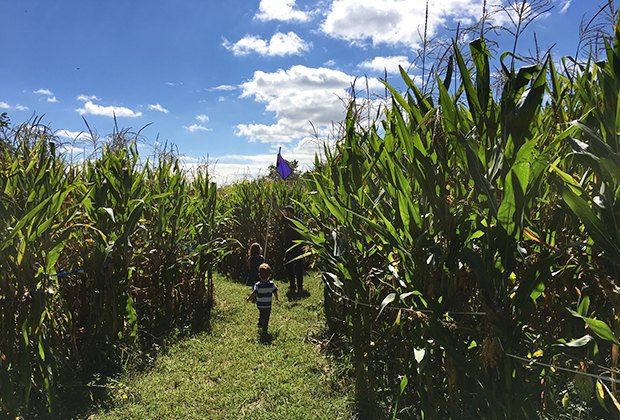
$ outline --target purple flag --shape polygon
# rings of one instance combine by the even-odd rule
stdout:
[[[283,180],[290,176],[292,172],[292,170],[286,161],[281,155],[279,150],[277,157],[276,168],[277,173],[281,176]]]

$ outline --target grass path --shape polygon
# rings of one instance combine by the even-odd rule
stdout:
[[[116,419],[120,418],[143,419],[224,419],[229,418],[268,419],[301,419],[305,418],[348,419],[352,417],[350,399],[346,391],[340,388],[326,361],[311,338],[323,331],[322,288],[319,277],[306,278],[310,296],[297,300],[287,297],[285,284],[276,282],[280,290],[280,303],[274,305],[269,326],[271,340],[261,343],[257,334],[257,322],[258,312],[255,305],[245,302],[249,288],[223,278],[216,278],[216,303],[212,313],[212,331],[185,339],[171,347],[165,355],[160,356],[154,366],[149,372],[124,379],[110,410],[90,416],[96,419]]]

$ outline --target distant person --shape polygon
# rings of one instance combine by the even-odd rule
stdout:
[[[295,229],[292,220],[296,220],[294,208],[290,205],[283,208],[282,213],[284,217],[284,231],[283,238],[285,253],[284,263],[287,271],[287,275],[289,282],[289,289],[294,292],[296,287],[298,293],[303,293],[304,263],[303,258],[297,258],[304,254],[302,244],[297,242],[303,238]]]
[[[246,280],[246,285],[253,287],[255,283],[260,280],[259,275],[259,268],[265,261],[263,254],[263,250],[260,244],[255,242],[251,244],[248,254],[248,276]]]
[[[252,293],[247,297],[247,301],[255,302],[259,311],[258,327],[260,332],[263,337],[267,336],[269,320],[271,312],[272,300],[272,296],[275,297],[275,301],[278,302],[278,290],[275,284],[270,280],[271,274],[271,268],[268,264],[264,263],[259,266],[259,281],[255,283]]]

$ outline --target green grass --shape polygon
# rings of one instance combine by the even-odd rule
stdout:
[[[130,418],[134,419],[211,418],[317,418],[334,419],[351,418],[352,401],[345,386],[341,385],[321,351],[318,339],[324,331],[324,317],[322,307],[322,287],[319,276],[306,276],[306,285],[311,295],[300,300],[289,299],[286,294],[287,288],[283,282],[276,282],[280,290],[280,303],[274,305],[269,326],[271,340],[262,343],[257,333],[258,312],[255,305],[244,301],[250,288],[223,278],[216,278],[216,303],[212,313],[212,331],[185,339],[171,347],[167,353],[160,357],[148,373],[126,377],[115,388],[112,406],[108,411],[97,413],[90,418],[103,419]]]

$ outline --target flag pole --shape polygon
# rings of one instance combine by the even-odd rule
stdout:
[[[268,235],[268,234],[270,227],[271,217],[271,213],[272,211],[274,198],[273,181],[272,182],[272,187],[269,211],[267,217],[267,226],[265,236],[265,245],[263,255],[264,260],[266,263],[267,259]],[[278,152],[278,156],[280,156],[281,151],[281,147],[280,147]],[[276,160],[276,172],[277,170],[278,160],[277,162]]]
[[[267,226],[265,236],[265,244],[263,256],[265,263],[267,260],[267,252],[268,238],[268,234],[270,227],[271,215],[273,204],[273,183],[272,186],[272,192],[270,202],[270,206],[269,211],[267,217]]]

